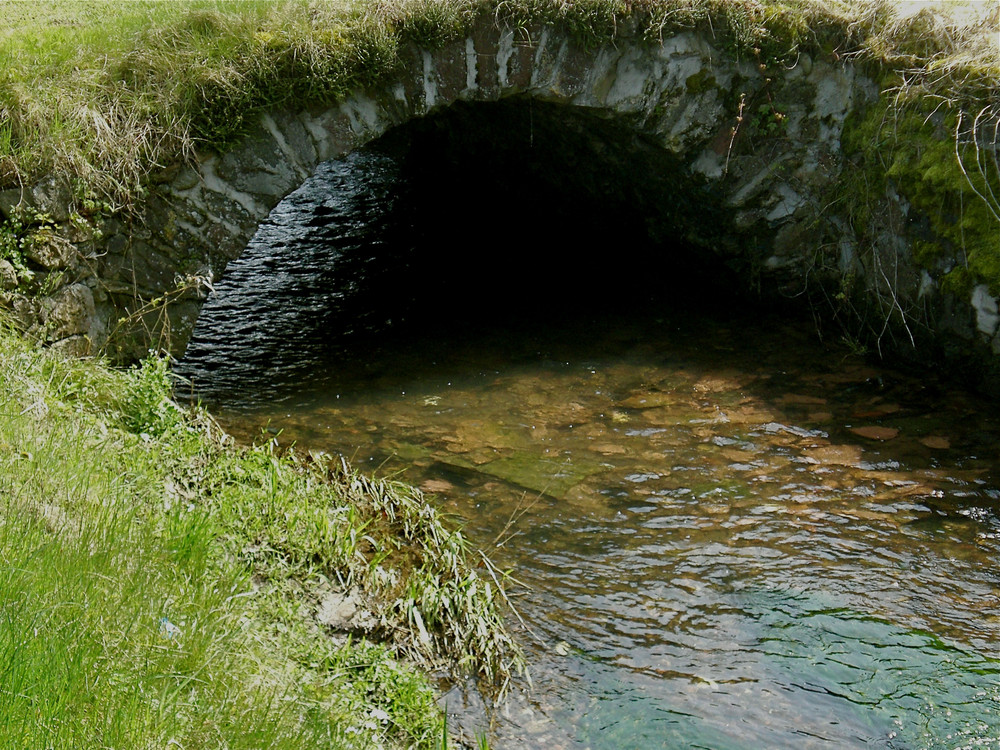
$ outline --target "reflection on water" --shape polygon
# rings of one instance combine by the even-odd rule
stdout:
[[[428,491],[526,585],[517,595],[534,677],[498,716],[490,737],[494,748],[921,748],[1000,747],[1000,476],[1000,429],[993,406],[945,386],[870,367],[852,355],[819,346],[807,330],[750,314],[650,310],[643,300],[628,312],[566,313],[563,302],[498,322],[494,312],[475,320],[441,302],[440,289],[416,311],[406,289],[434,287],[434,274],[420,276],[413,264],[429,257],[411,223],[399,236],[393,163],[366,153],[332,166],[280,208],[210,302],[181,371],[233,434],[252,441],[264,427],[300,444],[344,454],[374,471],[399,474]],[[446,695],[452,726],[481,732],[475,697],[459,686]],[[612,281],[616,309],[628,303],[628,292]],[[371,258],[397,257],[390,269],[371,270]]]

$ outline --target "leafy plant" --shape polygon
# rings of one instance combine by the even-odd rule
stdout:
[[[55,228],[56,224],[50,215],[21,204],[13,208],[8,219],[0,224],[0,258],[8,261],[21,279],[29,280],[34,276],[28,265],[27,254],[34,242],[41,236]]]
[[[168,358],[150,351],[149,356],[140,363],[129,370],[123,387],[122,420],[126,428],[134,433],[149,436],[159,436],[181,423],[184,417],[183,411],[172,398],[173,389]]]

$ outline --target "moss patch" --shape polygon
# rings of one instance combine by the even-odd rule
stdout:
[[[942,284],[951,291],[966,292],[977,283],[986,283],[994,295],[1000,294],[1000,223],[987,197],[1000,189],[995,166],[991,170],[975,168],[976,146],[970,142],[963,143],[959,126],[960,110],[940,108],[933,99],[919,98],[904,106],[883,100],[863,117],[849,123],[845,131],[844,149],[861,170],[852,175],[848,172],[844,191],[851,203],[850,212],[859,227],[873,222],[872,210],[893,185],[928,224],[914,243],[914,260],[934,276],[943,276]]]

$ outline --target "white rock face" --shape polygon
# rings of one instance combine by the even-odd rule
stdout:
[[[976,315],[976,324],[979,331],[987,336],[991,336],[997,332],[998,325],[1000,325],[1000,311],[997,300],[989,294],[988,287],[984,284],[976,286],[973,290],[971,302]]]

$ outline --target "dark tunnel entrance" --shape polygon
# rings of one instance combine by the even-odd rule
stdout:
[[[344,358],[374,362],[393,346],[453,347],[469,337],[586,336],[587,325],[613,326],[624,316],[656,319],[698,309],[718,310],[746,304],[753,278],[752,240],[738,239],[718,195],[689,174],[679,159],[644,138],[628,119],[612,119],[584,109],[517,97],[494,103],[457,103],[443,112],[402,125],[341,161],[331,162],[276,208],[241,258],[233,262],[203,311],[178,373],[193,380],[210,403],[215,389],[244,394],[246,399],[270,398],[275,392],[274,373],[337,368]]]

